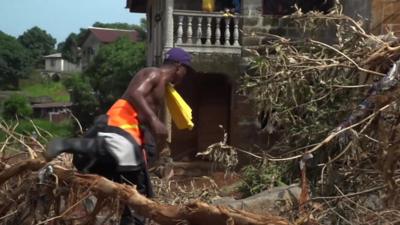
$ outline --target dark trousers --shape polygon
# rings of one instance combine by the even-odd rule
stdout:
[[[146,196],[146,174],[142,171],[130,171],[132,172],[114,173],[110,173],[102,175],[108,179],[112,180],[119,183],[133,184],[136,185],[138,192]],[[120,225],[144,225],[145,221],[144,217],[141,216],[136,214],[129,209],[126,205],[122,214]]]
[[[97,174],[115,182],[120,183],[131,185],[136,185],[137,191],[141,194],[150,197],[148,193],[149,181],[147,172],[145,168],[140,170],[125,172],[118,172],[116,169],[116,162],[114,161],[112,156],[106,153],[107,154],[102,155],[96,159],[96,163],[86,172]],[[145,219],[141,216],[135,214],[129,209],[126,205],[122,214],[120,225],[145,225]],[[87,162],[88,159],[81,155],[74,155],[74,162],[75,166],[79,169],[79,162]]]
[[[92,151],[97,152],[96,159],[90,159],[88,156],[82,155],[74,155],[73,163],[78,170],[88,170],[86,172],[97,174],[105,177],[110,180],[120,183],[132,184],[136,185],[138,192],[147,197],[153,197],[154,194],[152,188],[147,169],[145,165],[141,168],[137,168],[136,170],[123,172],[117,170],[118,165],[115,158],[108,152],[105,141],[103,146],[97,146],[98,149]],[[89,129],[85,136],[87,138],[101,138],[96,134],[99,132],[114,132],[125,137],[133,143],[136,141],[126,132],[119,128],[107,126],[108,115],[102,115],[97,118],[93,127]],[[146,150],[147,154],[151,159],[155,154],[155,141],[149,129],[141,125],[141,131],[143,135],[144,142],[143,146]],[[144,218],[135,214],[127,207],[125,207],[121,219],[120,225],[140,225],[144,224]],[[88,167],[88,162],[92,162],[94,161],[94,163]]]

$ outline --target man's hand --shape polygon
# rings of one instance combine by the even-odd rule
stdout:
[[[166,127],[162,122],[157,119],[152,121],[152,129],[154,133],[158,138],[158,139],[162,140],[166,140],[168,136],[168,131]]]

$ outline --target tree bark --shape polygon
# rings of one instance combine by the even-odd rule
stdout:
[[[113,198],[117,198],[122,202],[129,206],[139,214],[145,217],[150,218],[160,224],[165,225],[171,225],[178,224],[183,221],[187,221],[190,225],[219,225],[223,224],[236,225],[290,225],[288,221],[280,217],[269,215],[259,215],[239,210],[232,209],[220,206],[214,206],[198,201],[193,202],[182,206],[161,204],[145,197],[138,192],[135,187],[124,184],[115,183],[101,176],[89,174],[81,174],[64,168],[59,166],[54,166],[54,173],[58,178],[61,181],[90,188],[96,194]],[[3,170],[0,174],[0,185],[2,185],[9,179],[26,171],[36,171],[47,164],[43,161],[35,159],[23,161]]]

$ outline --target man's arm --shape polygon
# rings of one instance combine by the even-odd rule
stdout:
[[[133,103],[139,114],[141,119],[142,119],[150,126],[153,131],[157,136],[161,136],[163,137],[167,135],[167,130],[164,124],[160,121],[158,117],[146,100],[146,96],[151,95],[151,91],[158,85],[160,77],[159,78],[158,72],[151,72],[141,83],[131,94]]]

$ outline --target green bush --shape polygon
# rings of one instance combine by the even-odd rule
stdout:
[[[146,62],[145,45],[142,43],[132,43],[128,38],[124,37],[115,42],[101,47],[94,59],[87,70],[84,74],[88,78],[91,85],[96,92],[98,101],[100,105],[100,109],[104,112],[123,94],[133,76],[141,69],[146,66]]]
[[[73,114],[77,117],[84,128],[87,128],[92,122],[97,113],[98,109],[98,101],[94,95],[94,91],[89,82],[87,78],[82,76],[81,74],[75,74],[65,80],[63,84],[66,86],[69,92],[71,101],[73,103],[72,110]]]
[[[58,123],[51,122],[45,119],[35,119],[31,121],[27,120],[20,121],[19,126],[16,128],[16,132],[27,135],[31,134],[36,131],[34,125],[45,138],[58,137],[72,137],[73,133],[73,128],[72,121],[70,120],[66,120],[62,122]]]
[[[44,145],[46,144],[48,140],[52,139],[54,137],[73,137],[73,122],[70,120],[66,120],[60,123],[54,123],[49,121],[45,119],[34,119],[32,120],[22,120],[18,121],[18,125],[15,129],[16,133],[28,136],[32,135],[33,133],[37,133],[37,129],[40,133],[40,135],[37,135],[37,140]],[[5,132],[0,132],[0,142],[2,142],[6,139],[7,135]],[[7,121],[8,127],[14,127],[17,122],[15,121]]]
[[[239,186],[239,190],[244,196],[242,197],[247,197],[261,192],[271,187],[279,186],[283,184],[282,180],[285,166],[281,165],[271,164],[263,164],[258,167],[251,165],[247,166],[242,169],[242,173],[243,183]]]
[[[70,99],[69,95],[66,89],[62,83],[60,82],[56,82],[50,81],[46,83],[30,83],[26,85],[21,84],[21,88],[22,90],[27,96],[34,97],[50,96],[55,102],[68,102]]]
[[[19,88],[19,80],[25,77],[30,72],[31,68],[31,59],[29,55],[29,51],[20,44],[15,37],[11,36],[0,31],[0,89],[11,90],[15,90]]]
[[[4,103],[3,108],[3,113],[4,118],[8,119],[12,119],[16,117],[29,117],[33,112],[32,108],[30,104],[25,96],[16,94],[12,94]]]

